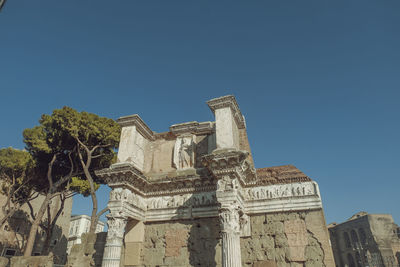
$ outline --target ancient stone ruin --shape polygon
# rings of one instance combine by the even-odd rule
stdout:
[[[154,133],[138,115],[123,117],[118,120],[122,128],[121,139],[118,154],[118,162],[107,169],[98,171],[97,175],[105,179],[112,189],[109,200],[108,231],[102,265],[106,267],[135,266],[157,267],[166,266],[176,267],[199,266],[203,267],[220,266],[226,267],[255,266],[334,266],[333,258],[323,212],[318,184],[292,165],[255,169],[248,141],[245,121],[234,96],[224,96],[206,102],[216,117],[214,122],[190,122],[172,125],[168,132]]]

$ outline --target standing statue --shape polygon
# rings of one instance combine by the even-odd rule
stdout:
[[[179,169],[190,168],[194,166],[194,144],[193,137],[194,136],[191,135],[187,136],[182,136],[177,138],[174,149],[174,157],[173,161],[176,168]]]

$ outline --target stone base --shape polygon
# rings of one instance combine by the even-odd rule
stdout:
[[[53,267],[53,256],[51,255],[49,256],[30,256],[26,257],[24,256],[20,256],[12,257],[11,260],[11,267],[19,267],[23,266],[38,267]]]
[[[0,257],[0,267],[6,267],[9,263],[9,259],[5,257]]]
[[[70,255],[68,257],[68,261],[66,267],[87,267],[94,266],[94,261],[93,256],[95,252],[94,246],[96,239],[96,234],[83,234],[81,239],[83,243],[79,244],[76,244],[72,247]]]

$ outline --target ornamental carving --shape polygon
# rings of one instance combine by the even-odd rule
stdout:
[[[135,194],[130,190],[125,188],[126,189],[119,188],[115,188],[110,192],[110,196],[109,200],[111,201],[115,201],[126,202],[131,205],[138,207],[144,210],[146,206],[145,202],[142,197],[139,196]]]
[[[217,203],[215,192],[203,192],[205,193],[194,194],[190,194],[170,196],[156,197],[152,197],[147,200],[147,209],[164,209],[184,207],[190,207],[194,208],[201,207],[207,207],[211,205],[216,205]]]
[[[249,188],[244,190],[245,194],[244,195],[246,200],[257,200],[268,199],[283,198],[294,197],[309,196],[313,196],[318,194],[317,188],[313,182],[307,182],[305,183],[287,184],[279,185],[275,185],[260,187]]]
[[[107,216],[108,231],[107,235],[107,239],[123,239],[126,225],[127,221],[127,218],[123,217],[117,217]]]

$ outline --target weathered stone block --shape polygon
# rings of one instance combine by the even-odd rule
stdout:
[[[127,253],[123,254],[125,255],[124,264],[127,265],[134,265],[136,266],[140,264],[140,259],[141,245],[143,245],[139,242],[126,242],[125,245],[125,251],[129,253]]]
[[[284,226],[288,244],[290,252],[290,260],[299,262],[306,261],[305,255],[305,248],[308,242],[307,237],[307,233],[306,226],[304,221],[299,219],[293,220],[285,221]]]
[[[264,225],[264,229],[265,233],[275,235],[273,234],[284,233],[284,227],[283,223],[279,221],[280,222],[274,222],[268,223]]]
[[[271,261],[270,260],[266,261],[259,261],[254,263],[253,267],[277,267],[277,265],[275,261]]]
[[[177,230],[170,230],[166,232],[165,237],[166,245],[165,252],[165,256],[168,257],[173,256],[175,257],[180,255],[180,250],[182,247],[187,245],[188,231],[185,229],[181,229]]]
[[[29,266],[30,267],[53,267],[53,257],[54,256],[51,255],[47,256],[30,256],[26,257],[24,256],[20,256],[12,257],[10,262],[11,262],[10,266],[13,267]]]
[[[154,248],[152,249],[148,249],[144,256],[143,261],[146,265],[147,266],[152,266],[161,265],[161,267],[164,263],[163,261],[163,257],[165,254],[165,249],[160,249]]]
[[[9,259],[5,257],[0,257],[0,267],[6,267],[8,265],[9,261]]]

